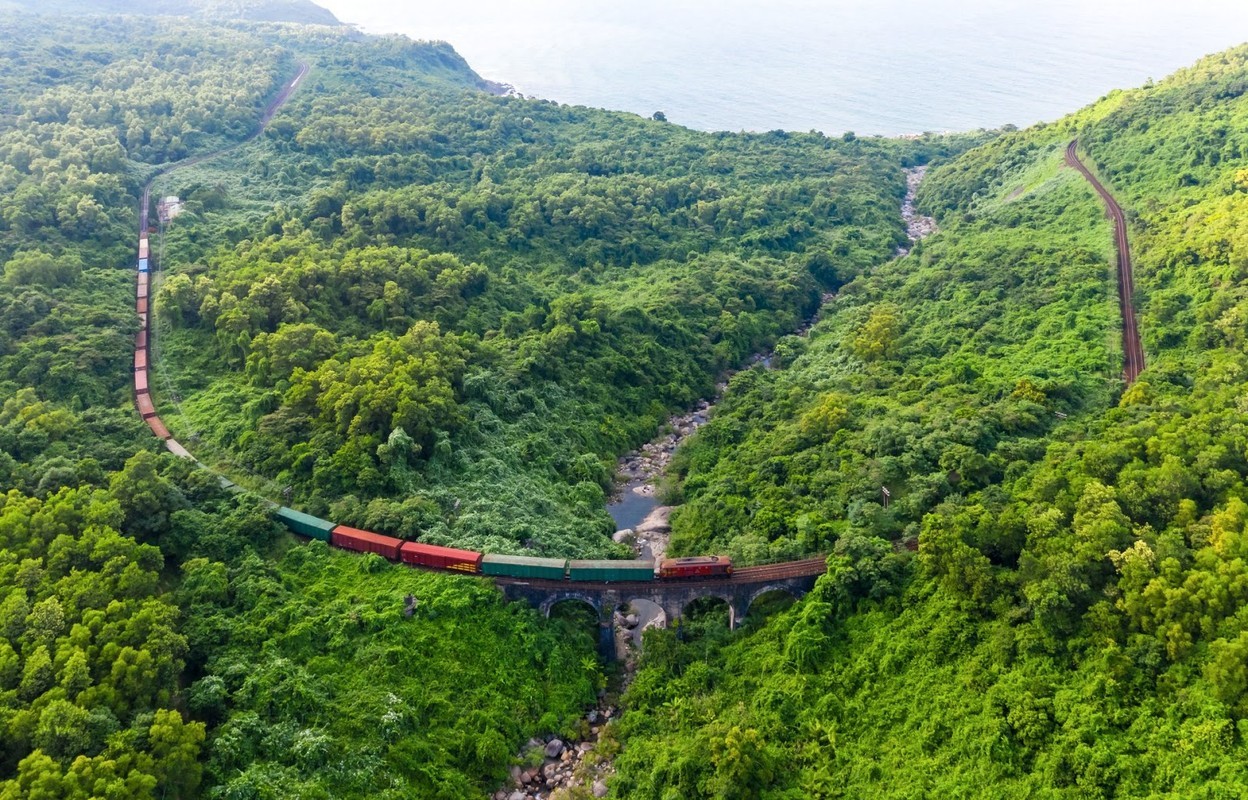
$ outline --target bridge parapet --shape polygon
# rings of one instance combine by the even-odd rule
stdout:
[[[681,617],[690,603],[702,598],[715,597],[728,605],[730,628],[735,629],[744,621],[753,603],[762,595],[773,592],[786,592],[798,600],[812,590],[819,573],[812,569],[806,570],[813,573],[788,577],[758,576],[757,580],[743,579],[674,582],[576,583],[561,581],[495,578],[496,584],[509,601],[525,601],[547,618],[556,603],[567,601],[579,601],[593,608],[597,616],[599,628],[599,650],[604,660],[614,660],[614,613],[617,608],[634,600],[647,600],[656,604],[664,610],[669,626]]]

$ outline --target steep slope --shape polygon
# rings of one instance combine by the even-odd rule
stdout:
[[[753,632],[717,647],[712,634],[683,647],[658,634],[632,694],[618,789],[623,797],[751,797],[1239,797],[1245,788],[1245,554],[1248,550],[1244,406],[1248,377],[1243,332],[1248,156],[1248,49],[1213,56],[1155,86],[1117,93],[1061,122],[1006,136],[933,173],[922,199],[941,216],[942,232],[909,257],[846,288],[863,301],[859,327],[821,325],[804,356],[782,375],[744,378],[736,402],[755,405],[761,424],[735,414],[690,451],[686,489],[693,509],[706,492],[740,508],[738,530],[765,540],[776,519],[835,534],[835,554],[816,594]],[[1059,162],[1063,146],[1076,136],[1130,218],[1140,325],[1149,361],[1137,384],[1122,390],[1105,222],[1087,185]],[[805,446],[801,470],[781,469],[804,420],[837,419],[828,443]],[[890,370],[858,364],[863,347],[891,340],[898,363]],[[936,366],[960,371],[946,412]],[[880,539],[918,532],[917,559]],[[827,387],[843,392],[839,414],[818,411]],[[874,502],[881,484],[891,485],[895,502],[886,510]],[[1024,434],[988,427],[1002,418],[1022,422]],[[1048,241],[1028,259],[1018,243]],[[858,409],[880,407],[874,426]],[[866,441],[867,453],[833,444]],[[686,522],[684,536],[702,535],[699,525]]]
[[[286,22],[336,26],[340,24],[332,12],[308,0],[184,0],[178,3],[160,2],[156,0],[0,0],[0,9],[45,14],[70,15],[101,15],[182,16],[207,21],[245,20],[271,22]]]

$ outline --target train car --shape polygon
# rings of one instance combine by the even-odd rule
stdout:
[[[139,249],[138,254],[140,259],[148,259],[150,254],[149,247],[149,238],[144,234],[139,241]]]
[[[539,558],[535,557],[486,554],[481,558],[481,571],[484,575],[557,580],[564,580],[566,576],[567,559]]]
[[[166,441],[171,435],[158,416],[152,416],[144,419],[156,437]]]
[[[135,346],[136,350],[141,349],[145,349],[147,346],[147,330],[144,328],[137,332],[135,336]]]
[[[395,538],[345,526],[339,525],[332,529],[330,541],[335,546],[353,551],[376,553],[396,562],[399,558],[399,550],[402,544],[401,540]]]
[[[136,349],[134,353],[134,371],[146,371],[148,367],[147,358],[147,353],[146,349]]]
[[[138,296],[147,296],[149,287],[149,273],[145,272],[138,273],[137,282]]]
[[[332,530],[336,527],[335,523],[286,507],[278,507],[275,512],[277,520],[295,533],[306,537],[323,541],[330,541]]]
[[[145,393],[137,395],[136,400],[141,417],[146,420],[150,417],[155,416],[156,412],[150,394]]]
[[[139,370],[134,373],[134,386],[136,395],[149,393],[148,378],[148,374],[147,369]]]
[[[654,581],[655,576],[655,561],[647,560],[569,560],[569,576],[571,581],[622,582]]]
[[[138,315],[141,329],[146,331],[148,326],[148,316],[146,312],[139,312]]]
[[[665,559],[660,565],[659,577],[663,579],[682,579],[728,577],[732,575],[733,569],[731,559],[727,556],[701,556]]]
[[[145,296],[137,299],[136,306],[137,313],[145,316],[148,312],[148,300]]]
[[[483,555],[478,552],[413,542],[404,542],[400,549],[400,559],[403,563],[424,567],[458,571],[475,574],[480,572]]]
[[[145,257],[139,259],[138,264],[138,271],[141,273],[149,273],[149,259]]]
[[[166,449],[176,456],[193,461],[195,460],[191,453],[184,448],[179,442],[172,438],[168,438],[165,442]]]

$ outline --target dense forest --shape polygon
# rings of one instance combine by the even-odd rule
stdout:
[[[1248,48],[1209,58],[1159,84],[1116,93],[1058,123],[1004,136],[931,173],[920,194],[944,230],[907,257],[853,281],[783,370],[738,375],[721,413],[682,455],[678,541],[689,550],[715,543],[745,553],[832,545],[829,569],[811,598],[733,640],[712,630],[690,645],[656,632],[632,691],[616,792],[623,797],[1238,797],[1244,792],[1245,646],[1244,593],[1246,360],[1243,338],[1245,240],[1242,226],[1248,170]],[[1075,137],[1131,216],[1138,313],[1150,365],[1135,385],[1122,384],[1107,225],[1091,189],[1061,163],[1062,147]],[[891,487],[893,502],[884,508],[879,487]],[[917,557],[899,545],[917,537]]]
[[[595,556],[622,555],[604,507],[616,456],[650,438],[669,414],[712,392],[718,377],[800,325],[827,292],[887,256],[906,239],[896,210],[905,187],[899,166],[965,146],[962,141],[930,139],[906,143],[804,134],[705,134],[645,118],[476,92],[474,75],[419,69],[430,50],[370,40],[367,45],[298,41],[313,70],[314,91],[298,93],[247,158],[174,174],[157,184],[193,201],[164,238],[165,276],[156,295],[162,418],[236,480],[331,519],[396,535],[496,552]],[[247,199],[254,187],[277,204],[262,213]]]
[[[279,42],[291,30],[368,49],[359,36],[340,30],[242,26],[211,28],[176,20],[10,16],[0,23],[0,184],[0,540],[0,798],[346,797],[466,797],[502,780],[519,744],[532,735],[570,730],[601,683],[592,640],[583,627],[503,603],[487,584],[393,568],[380,558],[359,559],[293,543],[258,497],[225,493],[212,475],[163,453],[131,407],[134,242],[142,184],[167,163],[239,144],[252,134],[271,95],[294,72],[297,53]],[[446,46],[380,41],[379,51],[407,53],[410,67],[433,83],[475,87],[480,82]],[[414,614],[403,614],[408,595],[419,602]]]
[[[449,45],[354,33],[306,3],[193,3],[189,19],[6,14],[0,41],[0,798],[464,798],[494,793],[532,735],[576,735],[607,678],[584,620],[505,603],[489,582],[412,570],[295,539],[274,522],[264,497],[405,538],[513,553],[620,556],[604,506],[616,460],[762,350],[772,357],[734,374],[710,421],[675,456],[661,492],[673,504],[673,553],[721,552],[751,564],[827,552],[829,568],[804,600],[760,602],[732,633],[711,603],[676,629],[647,631],[641,665],[602,744],[616,754],[610,796],[635,798],[1030,797],[1237,797],[1243,794],[1248,690],[1247,549],[1248,275],[1248,47],[1214,56],[1155,85],[1114,93],[1060,121],[1026,130],[894,141],[813,133],[709,134],[630,115],[494,94]],[[134,240],[139,199],[146,183],[184,200],[183,213],[157,233],[153,395],[174,433],[211,467],[255,492],[226,492],[213,472],[163,452],[131,408]],[[1136,384],[1123,383],[1112,241],[1099,199],[1061,157],[1071,139],[1130,214],[1139,320],[1150,364]],[[919,199],[941,228],[902,257],[904,167],[932,163]],[[309,79],[256,139],[263,109],[302,63]]]

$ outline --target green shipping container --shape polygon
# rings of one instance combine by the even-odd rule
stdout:
[[[276,513],[279,522],[283,523],[295,533],[311,538],[326,541],[330,540],[330,533],[336,524],[287,507],[279,507]]]
[[[567,562],[563,559],[557,559],[486,554],[482,559],[481,572],[486,575],[557,580],[564,580]]]
[[[654,577],[654,560],[573,560],[569,562],[570,579],[576,581],[621,582],[653,581]]]

